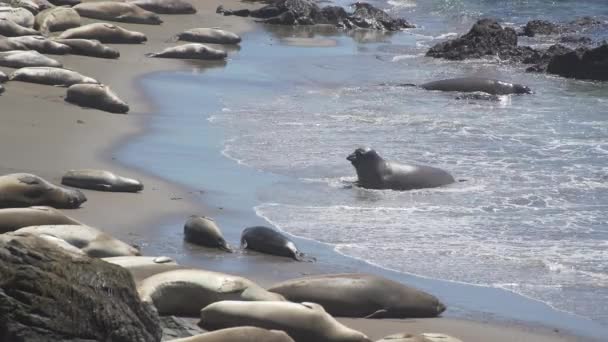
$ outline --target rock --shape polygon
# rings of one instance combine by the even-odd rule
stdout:
[[[0,235],[0,329],[3,341],[19,342],[26,341],[72,341],[155,342],[160,341],[162,331],[158,324],[158,317],[152,308],[141,303],[135,290],[135,285],[128,271],[100,260],[71,254],[55,247],[44,239],[32,236],[15,236],[10,234]]]
[[[604,81],[608,80],[608,44],[604,42],[601,46],[592,49],[586,48],[582,48],[563,54],[553,56],[547,66],[547,73],[556,74],[564,77],[581,79],[598,80]]]
[[[568,35],[560,37],[559,41],[562,43],[573,44],[588,45],[592,44],[593,40],[590,38],[585,36]]]
[[[536,64],[530,67],[525,71],[532,72],[545,72],[549,63],[553,57],[571,52],[573,50],[562,45],[557,44],[550,47],[545,51],[534,58],[528,59],[523,61],[524,63],[529,64]]]
[[[527,23],[523,29],[523,35],[530,37],[534,37],[536,35],[547,35],[556,34],[560,31],[558,26],[548,21],[544,20],[532,20]]]
[[[347,18],[355,27],[362,28],[379,30],[396,31],[406,28],[415,28],[415,25],[410,24],[405,20],[401,18],[397,19],[392,18],[385,12],[365,2],[358,2],[354,4],[355,8],[355,12]]]
[[[602,24],[602,21],[593,18],[589,16],[583,16],[585,17],[578,18],[573,21],[572,20],[569,24],[572,26],[584,27],[597,26]]]
[[[160,319],[160,325],[162,329],[163,333],[162,340],[165,341],[181,338],[193,336],[200,334],[204,332],[197,324],[197,319],[192,319],[182,318],[174,316],[161,316]]]

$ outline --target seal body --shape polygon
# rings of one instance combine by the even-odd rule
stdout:
[[[119,256],[117,257],[113,257],[101,258],[105,261],[122,267],[128,270],[132,275],[137,284],[142,280],[156,274],[182,268],[174,260],[168,257],[132,256]]]
[[[58,43],[47,38],[42,36],[23,36],[19,37],[14,37],[8,38],[9,40],[20,43],[27,47],[28,49],[35,50],[41,53],[61,55],[68,54],[71,50],[68,46]]]
[[[59,68],[47,67],[28,67],[19,69],[12,73],[9,77],[10,80],[36,83],[59,86],[70,86],[74,84],[85,83],[98,83],[95,79],[82,75],[74,71]]]
[[[109,171],[89,169],[82,169],[80,170],[69,170],[62,178],[62,184],[75,187],[94,190],[121,192],[137,192],[143,190],[143,185],[140,181],[133,179],[119,176]]]
[[[262,226],[255,226],[244,229],[241,235],[241,247],[264,253],[292,258],[298,261],[304,261],[305,257],[304,253],[300,252],[293,241],[277,231],[271,228]]]
[[[269,292],[248,279],[232,275],[202,270],[185,269],[165,272],[157,274],[143,280],[138,287],[138,292],[142,301],[153,304],[156,308],[160,315],[171,315],[195,317],[199,315],[202,308],[212,303],[223,300],[255,301],[260,300],[285,301],[281,295]]]
[[[420,85],[420,87],[429,90],[451,91],[468,92],[483,92],[494,95],[521,94],[528,94],[532,92],[527,86],[509,83],[497,80],[481,78],[468,77],[466,78],[458,78],[442,80],[427,83]]]
[[[63,39],[95,39],[102,43],[127,44],[138,44],[147,41],[147,37],[143,33],[127,30],[119,26],[107,23],[95,23],[91,24],[85,25],[67,30],[60,34],[58,38]]]
[[[182,0],[133,0],[129,2],[148,11],[159,14],[192,14],[196,13],[196,10],[192,4],[186,1]]]
[[[284,332],[276,330],[270,330],[254,327],[235,327],[215,331],[184,338],[171,340],[170,342],[293,342],[295,341]]]
[[[184,232],[185,240],[191,243],[197,244],[209,247],[214,247],[228,252],[232,251],[225,240],[221,231],[213,219],[203,216],[198,216],[192,215],[187,221],[184,226]]]
[[[363,334],[347,327],[338,322],[319,305],[312,303],[300,303],[263,301],[253,302],[230,301],[221,301],[210,305],[201,310],[199,326],[207,330],[213,330],[241,326],[253,326],[284,331],[297,342],[323,341],[328,342],[370,342],[369,338]]]
[[[159,16],[154,13],[145,10],[135,5],[130,3],[107,1],[102,1],[100,2],[94,2],[82,3],[73,7],[80,15],[80,16],[95,19],[130,23],[143,24],[160,25],[162,21]]]
[[[0,18],[0,35],[7,37],[12,37],[30,35],[39,35],[40,33],[34,29],[21,26],[10,20],[5,18]]]
[[[443,170],[428,166],[399,164],[386,161],[374,150],[369,148],[359,148],[347,157],[355,168],[358,176],[358,185],[364,188],[373,189],[409,190],[416,189],[437,187],[453,183],[455,180],[450,174]]]
[[[74,9],[66,7],[56,7],[47,9],[37,14],[35,20],[35,28],[45,33],[51,32],[62,31],[72,28],[81,26],[81,17]]]
[[[26,46],[21,43],[14,41],[13,41],[8,38],[0,37],[0,51],[4,51],[25,50],[29,50]]]
[[[34,67],[41,66],[62,68],[62,64],[55,60],[45,56],[33,50],[27,51],[17,50],[15,51],[0,52],[0,66],[13,67],[11,68]]]
[[[3,6],[0,3],[0,19],[7,19],[13,22],[18,25],[28,28],[32,28],[34,24],[35,20],[34,16],[31,12],[24,8],[15,8],[7,6]]]
[[[65,101],[85,107],[94,108],[113,113],[126,114],[129,110],[129,106],[122,100],[107,86],[99,84],[74,84],[69,87],[65,99]],[[108,191],[117,191],[110,188],[112,187],[108,187]],[[119,187],[115,187],[116,190]]]
[[[51,207],[45,206],[34,206],[26,208],[14,208],[0,209],[0,234],[17,230],[24,227],[42,225],[81,225],[81,223],[74,219]]]
[[[3,2],[15,8],[22,8],[27,10],[34,15],[46,9],[54,7],[51,3],[45,0],[3,0]]]
[[[329,274],[289,280],[272,286],[269,291],[279,293],[292,302],[312,302],[320,304],[332,316],[349,317],[398,318],[413,318],[436,317],[444,311],[445,307],[435,296],[388,279],[371,275],[359,274]]]
[[[96,40],[84,39],[55,39],[56,42],[69,46],[71,49],[71,54],[87,56],[100,58],[115,59],[120,57],[120,52],[114,48],[104,45],[100,42]]]
[[[50,206],[56,208],[65,208],[63,209],[77,208],[87,200],[85,196],[81,191],[69,189],[57,186],[33,174],[21,173],[0,176],[0,207],[4,208],[11,207],[24,207],[42,205]]]
[[[31,226],[22,228],[15,231],[16,234],[47,235],[55,237],[65,241],[71,245],[79,249],[90,257],[102,258],[106,257],[123,256],[133,256],[140,255],[139,251],[135,248],[117,239],[94,228],[83,225],[41,225],[39,226]]]
[[[165,49],[163,51],[156,53],[149,53],[145,55],[149,57],[166,58],[190,59],[213,60],[225,59],[227,56],[226,52],[206,46],[207,45],[196,43],[191,43]]]
[[[231,32],[223,30],[211,28],[195,28],[182,32],[176,36],[178,40],[185,41],[200,43],[221,44],[237,44],[241,42],[241,37]]]

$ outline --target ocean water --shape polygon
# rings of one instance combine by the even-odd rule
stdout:
[[[394,0],[373,3],[420,26],[416,29],[392,34],[364,31],[345,33],[328,28],[288,28],[261,26],[259,31],[246,35],[240,51],[232,53],[226,67],[203,69],[193,64],[190,71],[152,74],[141,82],[164,110],[153,120],[151,137],[131,143],[124,152],[132,163],[151,172],[207,191],[219,206],[247,207],[259,219],[295,236],[322,242],[337,252],[400,273],[506,290],[588,320],[608,331],[608,84],[564,79],[548,75],[524,73],[525,68],[493,58],[456,63],[423,57],[428,48],[441,40],[466,32],[475,20],[489,16],[514,27],[536,18],[565,22],[587,14],[608,21],[608,1],[430,1]],[[387,160],[436,166],[449,171],[462,182],[440,188],[400,192],[354,188],[355,171],[345,157],[359,146],[371,146]],[[526,84],[534,90],[532,95],[501,97],[499,101],[457,100],[455,94],[392,86],[396,83],[417,83],[459,76],[482,76]],[[608,37],[604,26],[583,32],[597,40]],[[548,38],[521,39],[522,43],[540,47],[552,43]],[[155,153],[175,153],[174,162],[157,163]],[[220,156],[211,165],[206,155]]]

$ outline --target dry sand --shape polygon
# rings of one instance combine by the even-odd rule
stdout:
[[[111,114],[91,109],[83,109],[64,102],[65,88],[15,82],[5,83],[6,91],[0,98],[0,173],[31,172],[58,184],[65,170],[76,168],[97,168],[111,170],[123,175],[140,179],[146,186],[141,194],[106,193],[84,190],[89,200],[80,209],[67,211],[69,215],[129,242],[145,239],[145,231],[168,217],[184,217],[196,213],[214,216],[212,205],[205,206],[200,193],[121,165],[113,157],[112,152],[131,137],[145,132],[152,110],[135,85],[137,78],[150,72],[204,67],[206,63],[186,63],[177,60],[145,58],[144,53],[156,51],[175,44],[166,42],[169,38],[183,30],[195,27],[219,27],[236,32],[243,32],[252,28],[252,20],[235,17],[225,17],[215,14],[216,7],[221,3],[227,8],[252,7],[233,0],[194,0],[199,13],[195,15],[162,16],[164,23],[158,26],[117,23],[125,28],[146,33],[149,42],[142,45],[114,45],[122,52],[119,60],[110,60],[71,55],[65,56],[51,56],[62,62],[65,67],[95,78],[108,85],[132,106],[129,115]],[[341,319],[345,323],[376,338],[398,332],[441,332],[451,334],[468,342],[483,341],[574,341],[579,339],[539,328],[528,329],[477,322],[440,318],[420,320],[385,320]],[[267,274],[248,275],[263,284],[271,283],[284,268],[298,269],[303,273],[310,273],[311,265],[288,262],[278,262],[274,265],[266,265],[268,258],[261,265],[269,266]],[[235,272],[238,267],[228,267],[227,272]],[[12,69],[0,68],[8,74]]]

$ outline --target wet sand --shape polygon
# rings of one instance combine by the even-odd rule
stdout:
[[[64,171],[75,168],[94,168],[107,169],[126,176],[140,179],[145,185],[144,191],[138,194],[107,193],[84,190],[88,200],[80,209],[66,211],[70,216],[131,243],[146,245],[146,234],[156,229],[164,222],[174,221],[196,213],[214,216],[220,210],[211,203],[205,203],[204,189],[189,189],[120,164],[114,157],[115,151],[132,137],[146,133],[154,109],[144,95],[136,86],[137,79],[148,73],[171,70],[202,70],[209,65],[203,62],[189,62],[167,59],[145,58],[144,53],[157,51],[174,44],[166,41],[182,30],[195,27],[218,27],[239,33],[249,30],[255,25],[250,19],[218,16],[214,11],[221,2],[227,9],[248,6],[234,0],[193,1],[199,12],[195,15],[163,15],[164,24],[157,26],[118,23],[121,27],[145,33],[148,37],[148,43],[140,45],[113,45],[121,51],[120,59],[110,60],[71,55],[51,57],[61,61],[65,67],[95,78],[108,85],[132,107],[128,115],[111,114],[91,109],[84,109],[64,102],[65,88],[10,81],[5,85],[6,91],[0,98],[0,173],[25,172],[34,173],[58,184]],[[451,334],[468,342],[481,341],[573,341],[581,339],[542,328],[527,328],[451,319],[439,318],[419,320],[383,320],[341,319],[344,323],[376,339],[397,332],[441,332]],[[332,271],[331,265],[323,264],[298,263],[266,256],[239,254],[234,258],[214,263],[215,270],[246,275],[264,285],[294,276]],[[209,253],[210,257],[225,258],[215,253]],[[0,67],[7,75],[12,69]],[[84,19],[85,23],[95,21]]]

